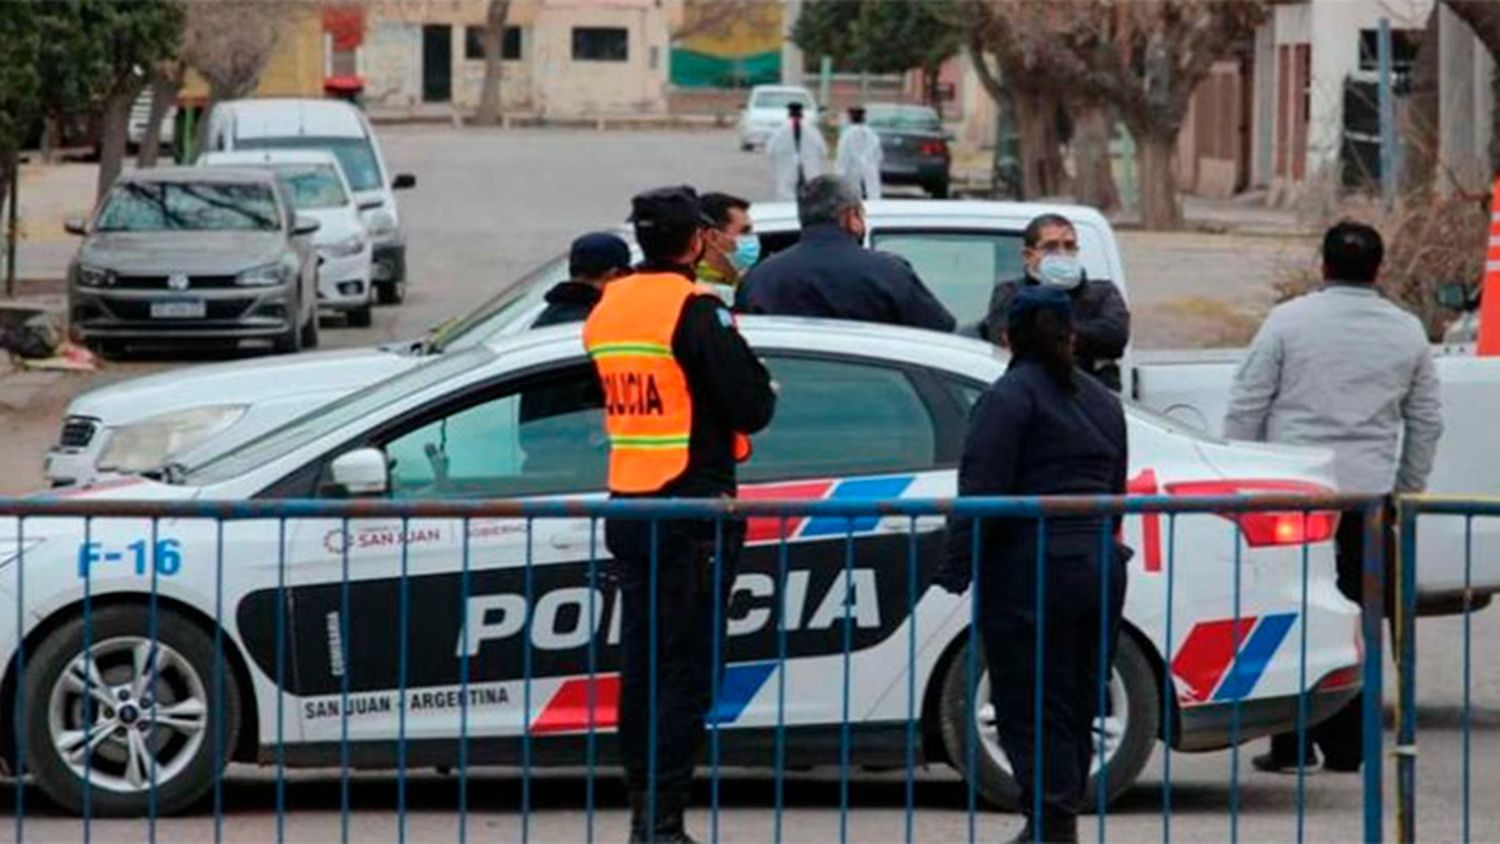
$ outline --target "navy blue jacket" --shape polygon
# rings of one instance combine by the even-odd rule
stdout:
[[[1013,362],[1006,374],[985,391],[971,412],[959,475],[960,496],[1124,495],[1128,456],[1125,415],[1119,398],[1096,380],[1079,373],[1072,392],[1061,387],[1040,364],[1030,360]],[[1009,599],[1028,603],[1034,594],[1037,527],[1033,520],[983,519],[980,560],[981,592],[986,595],[1005,593]],[[1047,519],[1047,559],[1050,566],[1072,560],[1092,568],[1100,556],[1102,531],[1119,527],[1097,517]],[[937,580],[946,588],[959,592],[968,585],[972,569],[973,520],[954,518],[949,523],[948,552]]]
[[[928,290],[907,261],[893,255],[863,248],[850,234],[833,224],[820,224],[803,229],[799,243],[760,262],[739,285],[736,296],[736,310],[746,313],[843,319],[900,325],[950,332],[957,323],[945,307]]]

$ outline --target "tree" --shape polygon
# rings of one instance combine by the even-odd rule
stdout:
[[[1096,3],[1062,4],[1069,49],[1081,60],[1084,70],[1082,84],[1095,98],[1115,104],[1137,143],[1141,221],[1149,229],[1179,229],[1183,221],[1174,162],[1175,146],[1195,88],[1207,77],[1214,63],[1230,54],[1244,40],[1251,37],[1269,12],[1266,0],[1100,0]]]
[[[215,0],[188,3],[182,56],[188,66],[204,78],[209,88],[209,109],[218,102],[246,97],[255,91],[264,70],[279,42],[284,17],[291,7],[276,0]],[[200,136],[194,146],[202,149],[208,121],[200,123]]]
[[[37,70],[40,65],[41,41],[33,8],[30,4],[11,3],[0,16],[0,208],[4,208],[9,199],[11,185],[18,176],[18,156],[21,145],[37,114],[41,81]],[[10,293],[9,282],[15,278],[15,268],[7,262],[6,271],[7,287],[5,292]]]
[[[181,90],[186,74],[186,63],[180,60],[158,63],[150,77],[149,87],[151,97],[150,110],[140,146],[137,163],[138,167],[147,168],[156,166],[159,157],[161,134],[168,112]]]
[[[941,64],[959,52],[962,45],[961,25],[946,13],[946,3],[939,0],[818,0],[805,3],[793,30],[793,39],[802,50],[814,55],[827,55],[846,68],[862,73],[895,75],[921,69],[927,82],[925,99],[936,108],[940,108],[937,80]]]
[[[510,0],[489,0],[482,40],[484,51],[484,70],[478,107],[474,122],[482,126],[498,125],[501,105],[502,55],[505,26],[509,15]]]

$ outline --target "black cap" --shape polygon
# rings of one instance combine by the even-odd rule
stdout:
[[[632,212],[629,219],[638,230],[661,231],[679,231],[695,229],[713,225],[713,221],[704,212],[697,192],[690,186],[684,185],[675,187],[659,188],[636,195],[632,200]]]
[[[789,115],[792,117],[798,117],[802,116],[804,109],[803,103],[799,101],[793,101],[788,103],[787,107]]]
[[[593,279],[601,277],[611,270],[629,270],[631,266],[631,254],[628,244],[618,236],[603,231],[584,235],[574,240],[571,246],[569,260],[569,272],[572,277]]]

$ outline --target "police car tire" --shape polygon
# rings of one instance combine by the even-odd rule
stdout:
[[[206,735],[195,754],[175,777],[157,783],[155,811],[162,815],[178,814],[196,804],[210,789],[236,744],[242,721],[240,690],[226,659],[221,670],[223,699],[219,702],[214,680],[215,643],[211,633],[168,608],[159,608],[155,640],[181,655],[201,680],[209,703],[205,717]],[[26,713],[26,767],[43,793],[62,808],[77,815],[84,813],[83,782],[57,753],[47,716],[48,698],[59,677],[84,649],[85,626],[81,616],[67,622],[46,636],[26,662],[24,697],[34,709]],[[95,610],[89,636],[95,646],[116,637],[150,637],[149,609],[144,605],[109,605]],[[148,792],[125,794],[95,785],[90,787],[89,812],[96,817],[140,817],[151,811]],[[220,771],[213,771],[216,741],[213,731],[222,717]]]
[[[1134,784],[1152,755],[1159,734],[1160,714],[1160,689],[1155,672],[1134,637],[1121,631],[1114,668],[1124,684],[1128,717],[1125,735],[1108,765],[1108,799],[1112,802]],[[968,643],[954,655],[947,669],[940,704],[940,730],[950,764],[967,778],[968,702],[973,696],[963,693],[968,684]],[[1005,811],[1019,811],[1020,793],[1014,778],[981,747],[975,754],[979,770],[974,782],[979,796],[992,806]],[[1090,778],[1085,805],[1091,808],[1097,805],[1096,791],[1098,776],[1097,771]],[[981,674],[985,669],[982,650],[977,668]]]

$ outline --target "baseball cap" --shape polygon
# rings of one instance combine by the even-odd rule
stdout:
[[[631,265],[631,254],[628,244],[618,236],[605,232],[596,232],[580,236],[572,242],[569,257],[569,273],[575,278],[597,278],[614,269],[629,270]]]
[[[639,230],[662,231],[679,231],[713,225],[713,221],[704,212],[697,192],[690,185],[653,189],[637,195],[632,199],[632,212],[628,220]]]
[[[1028,314],[1040,310],[1050,310],[1063,319],[1072,319],[1072,301],[1068,292],[1058,288],[1036,285],[1027,285],[1018,290],[1011,300],[1007,310],[1007,321],[1014,324]]]

